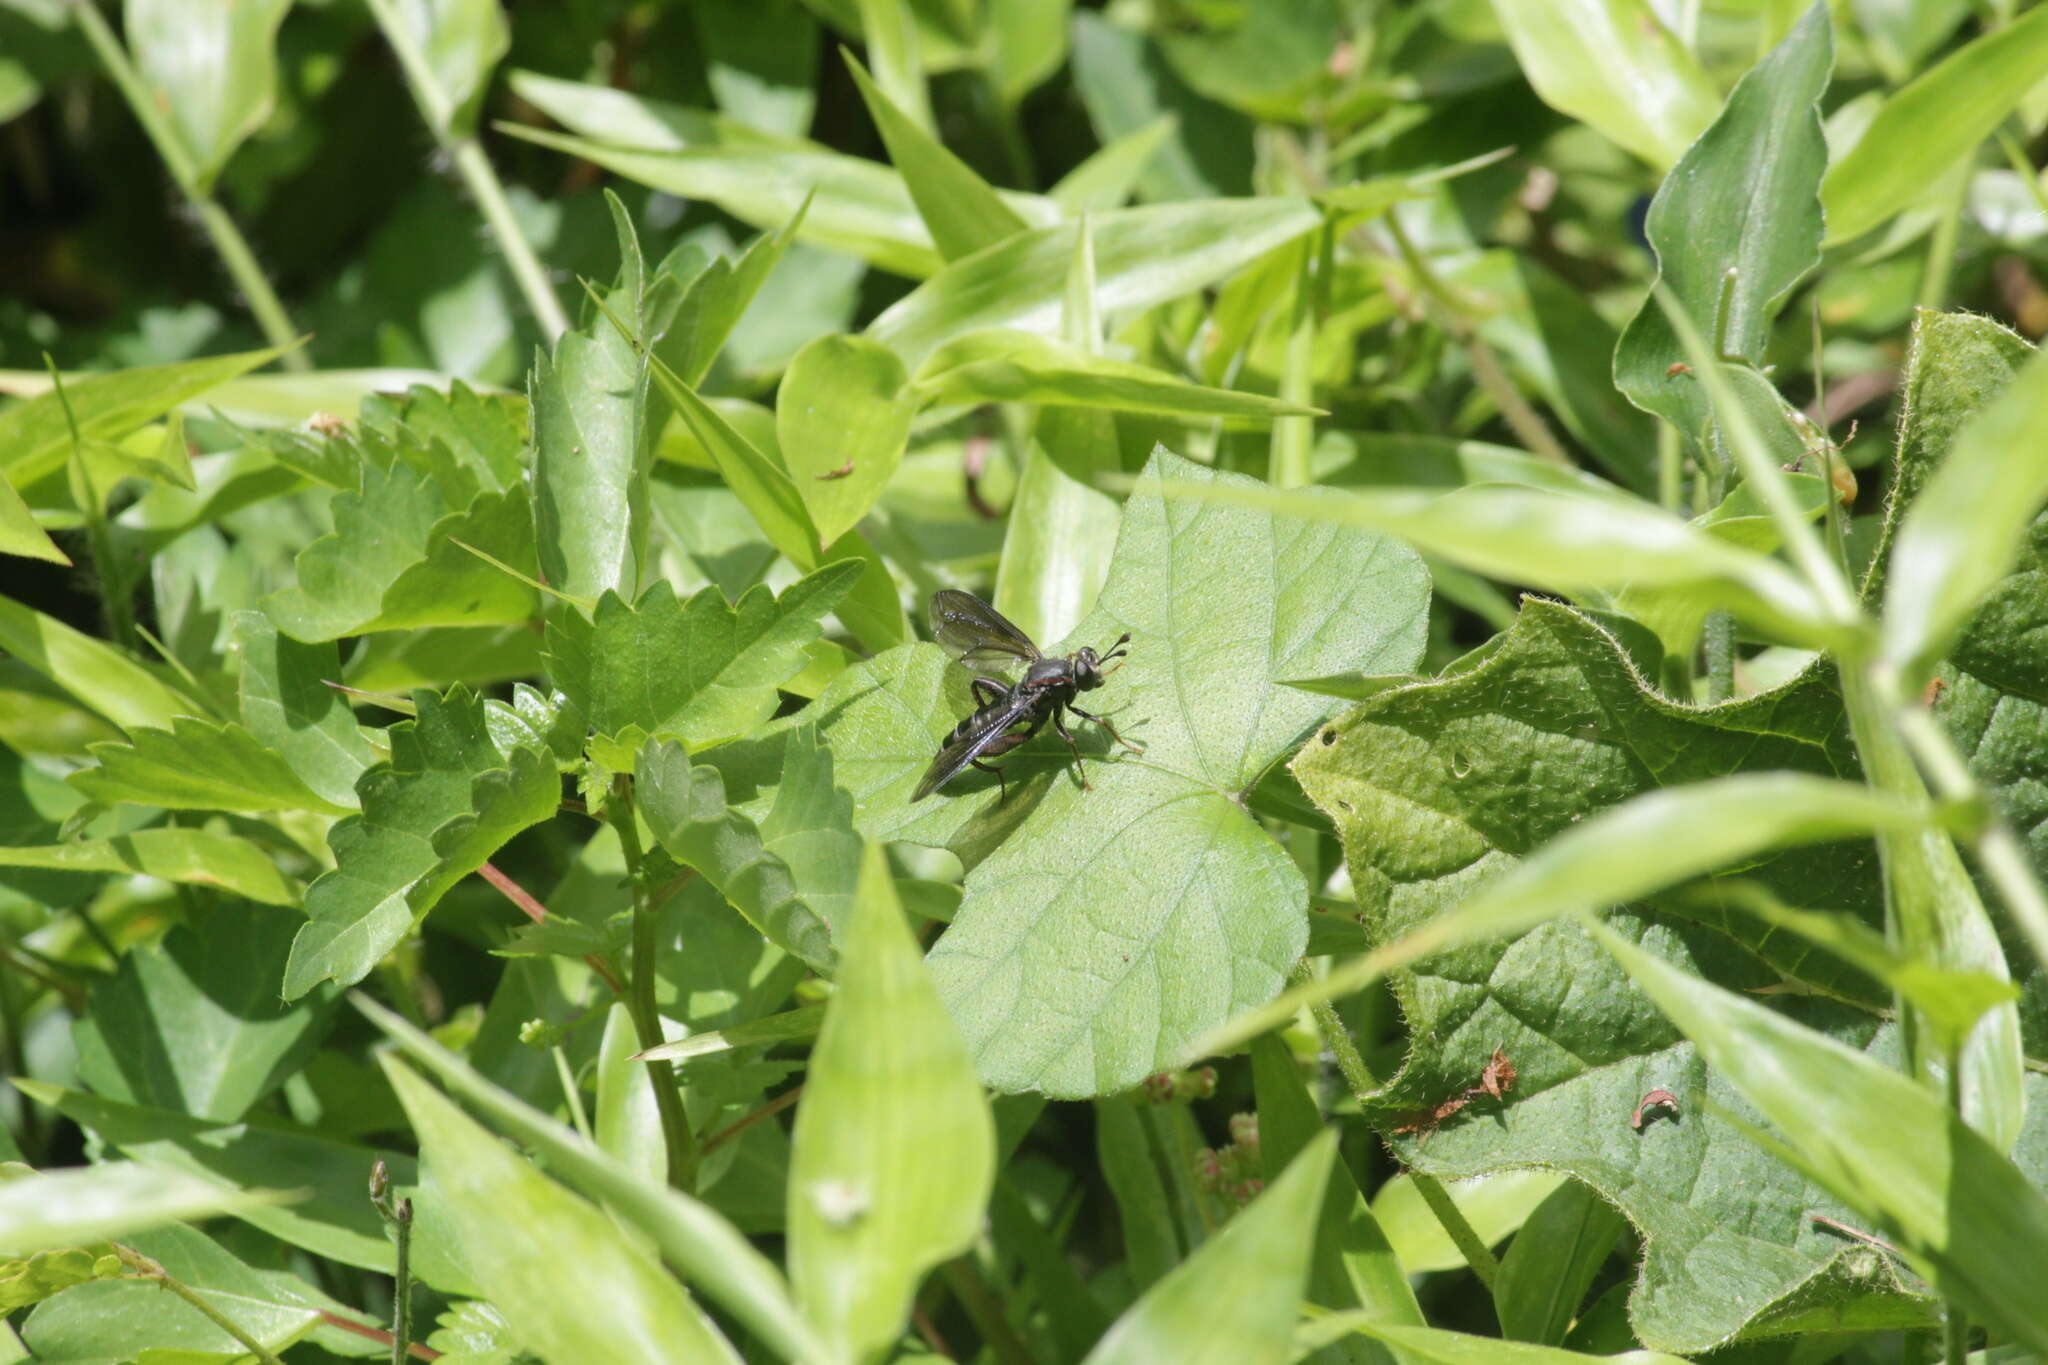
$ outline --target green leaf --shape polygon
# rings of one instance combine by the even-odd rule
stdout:
[[[1672,35],[1646,0],[1494,0],[1493,11],[1531,85],[1552,108],[1587,124],[1658,169],[1672,166],[1714,117],[1718,102],[1713,84],[1686,48]]]
[[[388,1058],[382,1062],[420,1138],[424,1179],[423,1197],[443,1206],[464,1260],[481,1289],[512,1326],[522,1346],[559,1365],[626,1354],[631,1358],[738,1361],[740,1357],[684,1290],[639,1243],[627,1239],[603,1213],[554,1183],[434,1090],[402,1063]],[[607,1305],[602,1315],[588,1311],[598,1301]]]
[[[391,759],[366,771],[356,786],[363,813],[336,824],[327,837],[337,865],[307,888],[305,907],[309,920],[297,933],[284,981],[284,998],[296,999],[327,979],[350,985],[370,972],[456,882],[473,872],[513,835],[554,815],[561,797],[555,759],[529,727],[501,710],[513,733],[526,731],[522,742],[504,745],[493,735],[490,704],[458,685],[443,698],[423,689],[414,695],[418,718],[390,728]]]
[[[68,566],[73,562],[56,545],[37,522],[30,508],[7,479],[0,476],[0,553],[39,559]]]
[[[776,433],[792,481],[807,507],[821,550],[853,529],[879,498],[900,463],[918,403],[901,361],[890,349],[864,337],[834,335],[817,338],[796,353],[777,392]]]
[[[1091,611],[1109,570],[1120,510],[1116,500],[1070,473],[1046,448],[1047,441],[1061,447],[1102,433],[1087,419],[1053,411],[1040,414],[1039,438],[1027,448],[1002,545],[993,605],[1035,640],[1065,636]]]
[[[1300,122],[1309,117],[1307,103],[1330,83],[1328,67],[1333,36],[1343,29],[1342,8],[1331,0],[1276,0],[1261,7],[1254,22],[1247,15],[1204,26],[1200,21],[1164,24],[1154,38],[1169,65],[1190,86],[1204,95],[1260,119]]]
[[[497,0],[370,0],[370,6],[387,38],[399,54],[422,111],[435,134],[444,141],[468,136],[475,130],[476,114],[493,70],[511,46],[510,25]]]
[[[1468,1263],[1421,1194],[1410,1173],[1403,1170],[1383,1183],[1372,1198],[1372,1212],[1386,1233],[1401,1266],[1410,1274],[1462,1268]],[[1493,1247],[1521,1226],[1563,1182],[1563,1177],[1537,1170],[1508,1170],[1446,1185],[1445,1192],[1485,1246]]]
[[[1288,415],[1317,415],[1317,411],[1259,394],[1194,385],[1152,367],[1115,360],[1027,332],[998,330],[962,336],[934,350],[920,367],[914,385],[925,403],[936,405],[1012,402],[1104,408],[1182,418],[1219,417],[1265,421]]]
[[[58,620],[5,597],[0,597],[0,649],[52,682],[83,705],[125,729],[169,728],[178,716],[202,714],[203,708],[158,678],[158,674],[107,643],[84,634]]]
[[[842,1359],[867,1359],[894,1340],[907,1322],[913,1294],[927,1269],[971,1247],[980,1231],[995,1169],[994,1125],[967,1050],[947,1015],[900,911],[882,850],[871,843],[863,854],[853,908],[844,934],[836,989],[810,1056],[808,1076],[795,1123],[788,1189],[789,1260],[797,1298],[808,1318]]]
[[[1293,1358],[1292,1334],[1309,1269],[1312,1240],[1301,1233],[1316,1220],[1336,1151],[1335,1135],[1326,1131],[1310,1143],[1263,1193],[1190,1257],[1149,1290],[1117,1321],[1087,1358],[1087,1365],[1132,1365],[1163,1360],[1278,1365]]]
[[[1974,607],[2007,576],[2038,512],[2048,497],[2048,457],[2042,441],[2048,436],[2048,359],[2037,354],[2018,370],[2007,387],[1958,432],[1946,456],[1904,512],[1890,556],[1884,606],[1882,654],[1915,686],[1963,630]]]
[[[1535,1209],[1501,1261],[1494,1297],[1505,1338],[1559,1346],[1579,1314],[1584,1298],[1625,1228],[1625,1220],[1585,1185],[1568,1180]]]
[[[13,1258],[44,1250],[77,1246],[128,1235],[174,1221],[236,1212],[278,1202],[280,1194],[255,1189],[235,1190],[187,1173],[158,1169],[131,1162],[110,1162],[89,1167],[16,1175],[0,1180],[0,1251]]]
[[[1390,541],[1182,495],[1187,488],[1253,486],[1160,452],[1128,503],[1109,578],[1089,619],[1051,654],[1132,633],[1131,657],[1085,705],[1146,746],[1145,756],[1106,759],[1104,742],[1081,723],[1090,791],[1075,781],[1067,748],[1051,736],[1005,760],[1010,800],[1000,804],[995,779],[971,772],[925,803],[907,799],[943,737],[969,708],[966,672],[929,644],[891,651],[841,673],[797,720],[817,723],[866,837],[951,846],[971,867],[961,908],[930,957],[935,976],[990,1085],[1070,1097],[1115,1092],[1164,1067],[1208,1027],[1276,991],[1307,938],[1306,889],[1299,871],[1240,805],[1242,794],[1332,708],[1332,701],[1280,686],[1279,679],[1351,668],[1398,672],[1419,658],[1428,590],[1415,557]],[[713,751],[731,800],[746,801],[772,782],[781,742],[773,735]],[[1113,929],[1101,919],[1104,905],[1118,907]]]
[[[788,222],[809,202],[797,239],[857,256],[882,270],[922,279],[940,268],[940,259],[900,177],[887,167],[810,144],[753,139],[675,149],[646,149],[615,143],[616,130],[598,125],[596,138],[568,136],[507,124],[506,133],[601,166],[650,188],[682,197],[709,201],[756,229],[773,230]],[[672,113],[636,111],[644,126],[678,121]],[[560,119],[568,111],[558,98],[541,106]],[[539,88],[528,78],[513,82],[523,92]]]
[[[1823,644],[1835,640],[1839,627],[1805,583],[1778,561],[1718,539],[1649,504],[1534,487],[1476,483],[1442,494],[1412,489],[1387,489],[1332,495],[1322,490],[1224,489],[1198,495],[1338,525],[1370,528],[1398,535],[1418,549],[1489,576],[1569,594],[1599,588],[1661,589],[1689,594],[1697,603],[1728,605],[1794,639]]]
[[[1335,1315],[1306,1324],[1300,1336],[1304,1344],[1324,1342],[1344,1333],[1364,1333],[1395,1350],[1403,1361],[1442,1365],[1590,1365],[1594,1362],[1607,1362],[1611,1365],[1687,1365],[1683,1358],[1656,1351],[1633,1350],[1610,1355],[1587,1354],[1557,1347],[1500,1339],[1417,1325],[1390,1324],[1373,1320],[1367,1313]]]
[[[240,837],[192,829],[152,828],[105,838],[90,838],[50,845],[0,847],[0,867],[32,868],[148,876],[174,883],[210,887],[271,905],[295,905],[299,898],[267,855],[255,844]]]
[[[552,358],[538,352],[529,388],[533,396],[534,462],[534,527],[541,571],[551,586],[571,599],[589,601],[610,590],[631,598],[650,575],[650,515],[647,484],[656,432],[650,425],[648,366],[635,341],[649,335],[649,298],[655,287],[646,274],[632,222],[616,196],[608,195],[621,255],[620,282],[607,301],[629,332],[600,317],[588,330],[569,331],[556,340]]]
[[[1321,224],[1322,216],[1307,200],[1273,197],[1118,210],[1089,218],[1099,289],[1097,304],[1106,315],[1119,319],[1210,285]],[[1057,335],[1079,224],[1035,228],[952,264],[880,315],[866,333],[896,350],[914,368],[942,344],[972,332],[1008,327],[1050,336]]]
[[[66,779],[91,799],[107,806],[125,802],[164,808],[258,812],[304,810],[333,815],[347,814],[354,808],[327,801],[308,788],[281,757],[239,724],[178,717],[170,730],[136,728],[128,741],[87,746],[98,765],[76,771]]]
[[[1833,67],[1832,33],[1825,4],[1816,4],[1788,37],[1742,77],[1716,121],[1687,151],[1665,180],[1652,205],[1645,231],[1659,262],[1659,277],[1720,356],[1762,366],[1771,320],[1793,288],[1819,263],[1823,228],[1818,193],[1828,154],[1818,108]],[[1615,383],[1640,407],[1664,417],[1699,441],[1710,417],[1706,397],[1696,376],[1672,369],[1687,359],[1655,294],[1651,294],[1626,329],[1615,353]]]
[[[1138,183],[1171,142],[1178,124],[1172,114],[1163,114],[1109,140],[1055,183],[1047,194],[1070,216],[1121,208],[1128,202]]]
[[[1154,44],[1093,11],[1083,10],[1072,16],[1074,83],[1099,140],[1106,146],[1164,119],[1173,120],[1163,148],[1137,178],[1139,197],[1148,201],[1193,200],[1250,193],[1255,156],[1252,121],[1193,92],[1168,66]]]
[[[851,53],[841,52],[882,138],[890,159],[900,174],[942,258],[949,262],[994,245],[1030,226],[987,182],[890,100]]]
[[[235,1120],[306,1061],[324,1029],[334,998],[329,990],[288,1006],[276,994],[295,927],[292,919],[248,905],[226,905],[214,909],[197,929],[177,927],[158,946],[135,948],[122,956],[116,976],[94,990],[87,1015],[74,1028],[79,1078],[101,1096],[221,1121]]]
[[[795,1309],[779,1272],[744,1236],[702,1203],[671,1188],[648,1182],[562,1125],[522,1103],[396,1015],[358,993],[351,1001],[409,1056],[507,1132],[545,1156],[552,1172],[655,1240],[667,1262],[674,1264],[782,1358],[793,1361],[819,1359],[822,1351],[809,1327]]]
[[[1874,1221],[1936,1289],[1993,1329],[2038,1350],[2048,1349],[2048,1326],[2039,1313],[2038,1285],[2032,1271],[2048,1253],[2048,1198],[1933,1091],[1828,1036],[1700,980],[1630,943],[1621,935],[1595,927],[1594,934],[1656,1005],[1694,1041],[1707,1065],[1768,1118],[1806,1173],[1863,1218]]]
[[[14,485],[23,488],[62,467],[72,440],[64,405],[67,401],[81,440],[115,441],[184,403],[276,358],[287,348],[269,348],[170,364],[64,377],[63,401],[51,390],[0,411],[0,468]]]
[[[858,561],[842,560],[802,579],[777,597],[763,584],[748,590],[736,607],[728,606],[717,587],[707,587],[681,602],[667,580],[658,581],[632,606],[608,589],[598,602],[594,620],[570,610],[551,619],[546,634],[550,676],[584,724],[604,737],[619,737],[631,731],[675,736],[694,749],[754,731],[775,712],[778,687],[806,666],[805,648],[821,636],[820,619],[836,607],[863,571]]]
[[[365,1196],[372,1165],[381,1160],[386,1164],[395,1197],[417,1195],[414,1158],[328,1139],[286,1126],[217,1122],[114,1101],[36,1081],[16,1080],[15,1086],[37,1102],[47,1105],[147,1169],[175,1179],[206,1181],[225,1198],[252,1188],[291,1191],[298,1196],[286,1204],[257,1203],[228,1209],[233,1215],[284,1242],[346,1264],[391,1274],[395,1266],[395,1252],[378,1215]],[[414,1273],[447,1292],[474,1293],[452,1257],[437,1211],[427,1208],[415,1228]]]
[[[683,383],[693,388],[701,383],[749,307],[783,259],[809,209],[808,200],[795,217],[776,231],[759,235],[737,258],[717,257],[686,284],[670,321],[656,342],[656,351],[669,363]]]
[[[1294,763],[1304,790],[1335,823],[1369,936],[1406,954],[1417,931],[1442,948],[1460,925],[1501,927],[1545,901],[1561,910],[1626,902],[1607,917],[1613,929],[1733,990],[1796,985],[1784,1006],[1861,1050],[1890,1043],[1877,1018],[1890,993],[1795,938],[1655,890],[1736,856],[1735,872],[1793,905],[1877,921],[1883,901],[1876,857],[1868,839],[1745,853],[1722,838],[1824,837],[1835,820],[1895,818],[1873,793],[1835,808],[1831,782],[1858,774],[1831,671],[1814,669],[1775,691],[1701,711],[1649,692],[1619,644],[1585,617],[1557,605],[1526,602],[1518,623],[1476,667],[1367,700]],[[1886,1265],[1805,1226],[1761,1216],[1771,1208],[1828,1209],[1831,1201],[1700,1112],[1726,1082],[1707,1076],[1688,1044],[1640,1010],[1620,974],[1574,924],[1554,921],[1502,943],[1469,942],[1425,958],[1390,979],[1414,1040],[1406,1065],[1369,1111],[1384,1131],[1473,1087],[1497,1047],[1520,1073],[1506,1104],[1477,1100],[1429,1135],[1394,1134],[1395,1147],[1418,1168],[1448,1179],[1534,1164],[1582,1179],[1641,1230],[1646,1256],[1630,1313],[1641,1341],[1660,1350],[1695,1351],[1744,1331],[1797,1331],[1803,1315],[1870,1322],[1920,1320],[1926,1311]],[[1649,822],[1652,853],[1602,855],[1603,833],[1663,810],[1680,828]],[[1681,1121],[1630,1126],[1631,1111],[1655,1087],[1680,1097]],[[1748,787],[1756,814],[1684,820],[1685,803],[1738,795]],[[1774,834],[1774,786],[1805,797]]]
[[[232,619],[233,649],[240,657],[239,702],[242,725],[262,745],[285,760],[296,776],[324,802],[346,809],[355,808],[357,779],[377,756],[363,736],[343,693],[327,683],[340,677],[339,653],[333,643],[303,644],[279,633],[266,615],[255,611],[237,612]]]
[[[1867,233],[1921,200],[1934,187],[1924,168],[1962,164],[2048,71],[2048,13],[2030,12],[2015,21],[1996,27],[1948,56],[1887,99],[1860,140],[1831,167],[1821,190],[1830,244],[1848,241]]]
[[[534,590],[463,548],[461,541],[535,578],[534,520],[523,478],[462,454],[439,437],[395,421],[391,426],[359,424],[346,436],[318,445],[303,438],[276,437],[270,446],[281,461],[344,485],[331,504],[335,530],[306,546],[296,561],[298,584],[269,595],[263,606],[280,630],[301,641],[316,642],[375,631],[441,626],[524,623],[535,613]]]
[[[268,119],[274,104],[277,79],[275,36],[290,0],[125,0],[124,33],[150,97],[167,118],[192,161],[192,190],[205,195],[235,150]]]
[[[635,768],[637,802],[657,840],[680,863],[698,871],[769,940],[822,971],[829,970],[846,931],[859,869],[861,839],[852,822],[852,799],[834,784],[832,755],[808,726],[788,731],[782,780],[772,809],[759,823],[728,804],[723,779],[716,768],[692,762],[682,745],[649,741],[638,756]]]
[[[290,1271],[254,1268],[196,1229],[173,1226],[122,1240],[152,1260],[236,1326],[276,1352],[303,1340],[340,1354],[356,1353],[369,1344],[360,1333],[381,1330],[368,1315],[325,1295]],[[140,1358],[192,1363],[248,1359],[247,1347],[155,1283],[129,1273],[87,1285],[39,1308],[22,1329],[39,1361],[121,1360],[146,1341]],[[334,1323],[347,1323],[357,1331],[345,1334]]]

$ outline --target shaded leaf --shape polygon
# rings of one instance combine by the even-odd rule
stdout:
[[[178,717],[169,731],[145,728],[132,730],[129,741],[88,746],[98,765],[73,772],[67,780],[93,800],[108,805],[126,802],[170,809],[206,809],[251,812],[305,810],[341,816],[354,808],[322,799],[300,780],[286,761],[239,724]]]
[[[211,887],[267,904],[283,906],[297,904],[298,897],[267,855],[255,844],[240,837],[193,829],[153,828],[102,838],[89,838],[49,845],[0,847],[0,866],[150,876],[174,883]]]

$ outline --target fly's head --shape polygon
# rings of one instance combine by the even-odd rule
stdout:
[[[1128,653],[1127,646],[1131,636],[1127,631],[1106,651],[1099,655],[1092,647],[1083,647],[1072,658],[1075,684],[1080,691],[1092,690],[1102,685],[1106,679],[1121,663],[1108,667],[1112,660],[1122,660]]]

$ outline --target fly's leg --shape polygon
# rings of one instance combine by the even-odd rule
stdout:
[[[1115,742],[1135,754],[1142,754],[1144,749],[1123,739],[1109,721],[1103,717],[1087,712],[1077,706],[1068,707],[1074,714],[1101,726]]]
[[[979,758],[970,760],[970,765],[978,770],[996,775],[999,782],[999,806],[1005,803],[1007,798],[1007,789],[1003,771],[1000,767],[985,762]]]
[[[994,704],[1008,695],[1008,688],[999,680],[986,677],[975,677],[970,684],[970,690],[976,701],[978,706],[985,708]]]
[[[1084,790],[1093,790],[1092,785],[1088,780],[1077,743],[1065,725],[1062,712],[1064,708],[1055,708],[1052,713],[1052,720],[1055,728],[1068,745],[1072,753],[1077,773],[1080,777]]]

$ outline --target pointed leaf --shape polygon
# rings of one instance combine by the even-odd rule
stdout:
[[[51,681],[83,705],[125,729],[170,727],[179,716],[203,715],[204,708],[111,645],[8,598],[0,597],[0,649]]]
[[[1096,407],[1190,419],[1209,416],[1264,421],[1287,415],[1314,415],[1316,411],[1260,394],[1197,386],[1154,368],[1097,355],[1025,331],[999,330],[960,337],[935,350],[919,369],[915,386],[924,402],[935,405],[1011,402]]]
[[[164,808],[256,812],[303,810],[343,816],[354,808],[321,799],[298,778],[287,762],[239,724],[178,717],[170,730],[137,728],[126,742],[88,745],[98,765],[73,772],[67,780],[93,800],[107,806],[127,802]]]
[[[946,1014],[899,908],[881,847],[870,844],[864,854],[853,909],[844,937],[837,986],[810,1058],[809,1075],[795,1123],[788,1189],[789,1254],[795,1291],[806,1315],[844,1359],[863,1359],[892,1342],[904,1328],[917,1285],[930,1267],[969,1248],[979,1234],[995,1170],[994,1126],[967,1050]]]
[[[82,1245],[123,1236],[176,1220],[201,1218],[280,1201],[280,1195],[262,1190],[231,1190],[193,1175],[125,1162],[110,1162],[95,1166],[13,1175],[0,1181],[0,1251],[10,1256],[26,1256],[41,1250]]]
[[[274,106],[277,75],[275,35],[290,0],[125,0],[125,37],[150,96],[167,116],[193,163],[193,189],[205,194],[238,146],[261,126]]]
[[[303,644],[279,633],[268,617],[259,611],[236,612],[232,622],[235,653],[240,655],[239,701],[242,724],[262,745],[282,757],[296,775],[324,801],[350,810],[356,807],[356,779],[376,758],[375,752],[363,736],[343,693],[329,684],[342,676],[337,650],[332,643]]]
[[[881,134],[891,162],[899,172],[943,259],[953,261],[995,244],[1029,227],[1024,218],[1008,206],[990,185],[892,101],[848,52],[843,55],[871,116]]]
[[[154,828],[105,838],[90,838],[45,846],[0,846],[0,867],[33,868],[148,876],[174,883],[211,887],[270,905],[294,905],[299,898],[268,856],[255,844],[239,837],[193,829]]]

